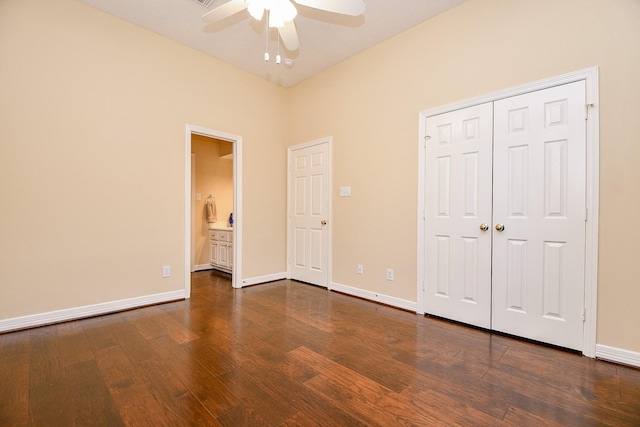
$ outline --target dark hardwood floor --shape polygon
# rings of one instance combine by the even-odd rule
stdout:
[[[494,426],[588,425],[640,426],[640,370],[604,362],[376,304],[288,280],[233,291],[228,275],[209,271],[194,274],[192,299],[108,315],[0,335],[0,425],[85,426],[344,426],[445,425]]]

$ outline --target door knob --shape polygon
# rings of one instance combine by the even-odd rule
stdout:
[[[327,221],[326,220],[322,220],[321,222],[321,226],[322,224],[323,226],[327,224]]]
[[[505,227],[503,224],[496,224],[495,229],[500,232],[504,231]]]
[[[481,231],[486,231],[490,228],[489,227],[488,225],[483,223],[484,224],[481,224],[479,228],[480,228]]]

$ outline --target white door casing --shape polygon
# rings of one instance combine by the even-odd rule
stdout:
[[[196,161],[195,154],[191,153],[191,215],[190,219],[191,223],[191,229],[190,233],[191,244],[190,248],[191,252],[190,257],[190,272],[195,272],[195,235],[196,233],[195,228],[196,218],[195,214],[196,210],[195,205],[196,207]]]
[[[289,148],[288,166],[288,274],[290,278],[319,286],[328,287],[329,283],[330,236],[331,154],[330,137]]]
[[[185,252],[184,256],[185,274],[184,278],[185,286],[185,298],[190,298],[191,290],[191,269],[192,237],[191,232],[193,213],[191,197],[192,192],[191,165],[191,141],[192,133],[233,143],[233,181],[234,225],[233,230],[234,238],[233,253],[229,255],[233,261],[232,287],[239,288],[243,286],[242,269],[243,214],[242,205],[242,136],[236,135],[186,123],[185,130],[185,144],[184,148],[185,162],[185,204],[184,208],[185,222]]]
[[[426,199],[426,220],[428,224],[426,239],[426,287],[425,312],[486,328],[491,328],[491,230],[485,229],[492,224],[492,136],[493,106],[491,102],[426,118],[426,175],[427,186]]]
[[[495,101],[494,132],[494,223],[504,225],[504,231],[493,230],[493,286],[492,329],[581,351],[583,344],[583,314],[585,246],[585,173],[586,160],[585,112],[585,83],[582,81]]]

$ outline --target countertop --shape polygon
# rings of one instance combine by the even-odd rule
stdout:
[[[208,228],[211,230],[228,231],[232,231],[234,227],[229,227],[227,223],[225,222],[215,222],[217,223],[212,223],[208,224]]]

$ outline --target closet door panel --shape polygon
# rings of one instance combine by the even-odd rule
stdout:
[[[584,82],[577,82],[501,100],[495,102],[494,141],[494,167],[493,290],[492,327],[496,330],[581,351],[583,342],[583,311],[584,289],[586,135],[584,122],[585,92]],[[503,232],[495,229],[498,224],[505,226]]]
[[[453,112],[426,118],[427,141],[426,182],[426,282],[425,309],[427,313],[486,328],[490,328],[491,298],[491,231],[481,231],[480,224],[491,224],[492,103],[488,103]]]

